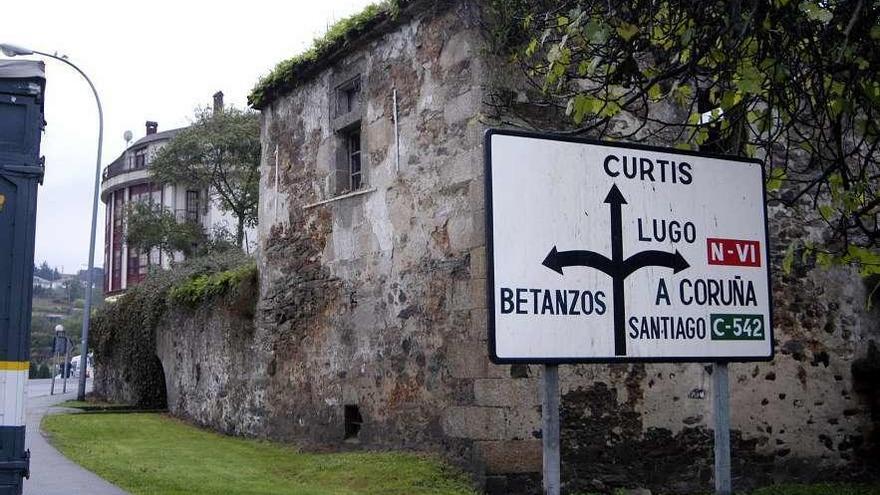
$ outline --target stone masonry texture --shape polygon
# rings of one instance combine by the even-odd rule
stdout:
[[[313,449],[409,449],[436,452],[470,472],[479,486],[494,493],[537,493],[541,470],[540,366],[499,366],[489,363],[487,348],[485,214],[482,135],[491,122],[485,104],[493,87],[505,83],[503,63],[489,56],[479,4],[468,1],[413,3],[396,22],[365,38],[263,109],[258,263],[260,283],[256,315],[252,320],[211,307],[169,315],[157,333],[157,352],[165,371],[171,413],[225,432],[277,439]],[[777,355],[772,362],[731,364],[732,449],[734,485],[739,490],[780,480],[857,479],[877,477],[877,385],[864,382],[876,374],[877,352],[869,353],[870,342],[880,340],[879,311],[866,309],[867,286],[849,269],[828,270],[797,263],[790,275],[779,269],[786,242],[814,235],[814,228],[782,209],[770,208]],[[564,490],[574,492],[637,486],[677,493],[706,492],[712,485],[712,366],[699,364],[565,365],[560,370]],[[340,189],[337,168],[348,127],[337,128],[335,87],[353,76],[360,80],[359,123],[364,184],[354,195]],[[360,413],[356,434],[346,434],[346,408]],[[395,142],[393,93],[397,94],[399,147]]]

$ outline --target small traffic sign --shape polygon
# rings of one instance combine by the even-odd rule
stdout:
[[[739,361],[770,360],[773,354],[765,196],[762,164],[757,161],[665,149],[490,129],[485,136],[486,167],[489,335],[490,355],[495,363],[546,363],[621,361]]]

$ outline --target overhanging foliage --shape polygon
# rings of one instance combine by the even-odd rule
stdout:
[[[548,125],[546,115],[558,115],[569,120],[562,133],[667,145],[764,159],[771,202],[795,208],[825,227],[822,242],[804,242],[797,248],[798,254],[822,264],[843,263],[856,265],[864,276],[880,273],[880,123],[880,3],[870,0],[816,2],[811,0],[729,1],[658,1],[608,2],[604,0],[531,1],[521,0],[491,0],[495,49],[514,63],[530,88],[528,105],[521,105],[518,96],[501,87],[492,98],[506,124],[560,132],[558,121]]]

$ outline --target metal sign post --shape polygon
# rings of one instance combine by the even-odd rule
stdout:
[[[714,461],[715,489],[716,495],[730,495],[732,491],[730,457],[730,421],[728,367],[727,363],[716,363],[713,369],[713,400],[714,422]]]
[[[63,393],[67,394],[67,380],[70,373],[70,353],[72,344],[70,339],[65,336],[65,355],[63,377]]]
[[[715,374],[716,464],[719,493],[730,493],[729,419],[726,362],[767,361],[773,358],[772,315],[764,173],[761,161],[653,147],[502,130],[488,130],[485,136],[488,348],[490,359],[497,364],[545,364],[543,399],[545,493],[559,493],[559,363],[661,362],[719,363]]]
[[[560,495],[560,468],[561,464],[560,441],[560,431],[559,410],[560,406],[558,374],[558,365],[545,365],[543,376],[542,401],[542,436],[543,458],[543,487],[544,495]]]
[[[58,362],[58,337],[57,335],[53,337],[53,351],[50,368],[51,372],[50,392],[50,396],[54,395],[55,385],[55,379],[57,366]]]

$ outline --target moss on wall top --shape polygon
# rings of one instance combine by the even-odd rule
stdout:
[[[397,19],[402,7],[412,2],[412,0],[385,0],[370,5],[360,12],[340,20],[333,24],[323,36],[315,39],[311,48],[300,54],[281,62],[267,75],[261,78],[248,97],[248,102],[253,108],[262,109],[278,97],[290,91],[311,75],[313,71],[351,47],[353,43],[372,31],[383,22]]]

